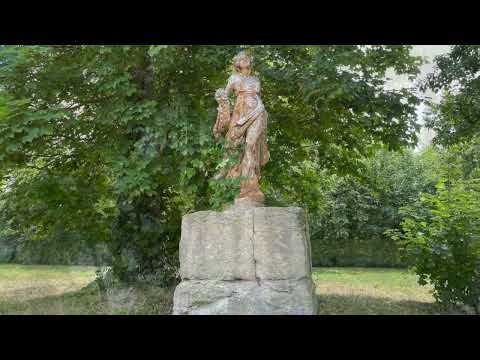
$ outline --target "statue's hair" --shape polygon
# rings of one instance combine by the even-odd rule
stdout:
[[[250,63],[250,66],[252,69],[253,65],[253,56],[252,56],[245,51],[241,51],[235,56],[233,60],[234,70],[237,72],[241,71],[240,70],[240,61],[243,59],[248,59]]]

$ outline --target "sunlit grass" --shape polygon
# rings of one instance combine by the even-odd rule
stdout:
[[[170,312],[173,291],[154,286],[135,286],[113,289],[102,294],[93,283],[96,267],[60,266],[0,265],[0,314],[165,314]]]
[[[0,265],[0,314],[170,314],[172,307],[173,289],[164,289],[156,286],[140,285],[118,288],[101,293],[93,282],[95,275],[95,267],[59,266]],[[416,274],[400,269],[353,268],[315,268],[313,275],[320,304],[320,315],[351,314],[365,314],[410,315],[454,313],[440,308],[435,303],[430,288],[418,285]]]
[[[78,290],[94,280],[95,276],[95,267],[67,266],[33,265],[0,265],[0,302],[4,301],[21,300],[21,301],[33,299],[45,296],[58,295]]]
[[[435,302],[431,291],[431,287],[418,285],[417,276],[407,270],[399,269],[365,268],[315,268],[313,274],[313,278],[316,285],[316,289],[320,304],[320,314],[331,315],[340,314],[347,315],[412,315],[453,313],[452,309],[448,310],[440,308]]]

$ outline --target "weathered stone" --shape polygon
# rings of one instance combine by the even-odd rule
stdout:
[[[254,247],[254,257],[256,265],[256,277],[263,280],[299,279],[311,276],[310,242],[306,230],[306,224],[305,213],[303,209],[294,207],[284,208],[264,207],[260,207],[253,210],[254,214],[254,233],[253,237]]]
[[[227,148],[237,148],[241,144],[245,144],[239,158],[239,162],[229,169],[224,169],[217,175],[218,177],[237,178],[244,177],[240,183],[240,193],[235,200],[236,205],[246,202],[250,202],[264,204],[265,196],[261,190],[259,181],[261,177],[260,170],[269,160],[270,155],[267,138],[268,114],[260,96],[261,86],[259,79],[251,75],[252,67],[252,58],[246,53],[242,51],[235,58],[235,73],[231,75],[225,88],[216,90],[215,97],[219,106],[216,120],[213,130],[214,138],[225,137]],[[236,95],[235,105],[231,113],[229,96],[233,91]]]
[[[183,216],[182,231],[180,245],[180,274],[183,279],[210,279],[233,280],[238,279],[255,280],[255,269],[252,245],[253,214],[249,211],[228,211],[222,212],[203,211]]]
[[[271,280],[298,279],[311,276],[310,244],[306,228],[305,214],[303,209],[292,207],[286,208],[264,207],[251,208],[233,207],[223,212],[203,211],[184,216],[182,224],[182,235],[180,245],[180,272],[182,279],[255,280]]]
[[[307,278],[299,280],[280,280],[256,282],[243,280],[235,281],[207,280],[194,280],[184,281],[176,288],[174,296],[174,315],[181,315],[311,315],[317,314],[317,302],[313,282]]]
[[[176,289],[174,299],[174,314],[316,314],[317,303],[311,275],[311,254],[309,237],[304,210],[296,207],[282,208],[266,207],[234,206],[222,212],[204,211],[184,216],[182,224],[182,236],[180,244],[180,274],[183,281]]]

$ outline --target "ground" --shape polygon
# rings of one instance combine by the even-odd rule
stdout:
[[[447,312],[435,304],[430,287],[422,286],[418,284],[416,275],[406,270],[400,269],[366,268],[315,268],[313,275],[320,304],[320,313],[332,315],[408,315],[439,314]]]
[[[95,267],[60,266],[0,265],[0,314],[167,314],[171,311],[173,289],[166,290],[159,287],[143,285],[112,290],[102,294],[92,282],[95,277]],[[406,270],[398,269],[344,268],[316,268],[313,275],[320,303],[320,314],[328,315],[341,314],[390,314],[394,315],[411,314],[439,314],[446,313],[435,304],[429,288],[418,285],[416,276]]]
[[[169,312],[172,306],[172,292],[155,286],[140,286],[115,289],[106,293],[100,293],[94,282],[96,267],[64,266],[0,265],[0,314],[148,314],[164,314]]]

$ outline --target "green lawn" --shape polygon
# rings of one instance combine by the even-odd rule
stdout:
[[[320,313],[332,315],[338,314],[365,315],[411,315],[434,314],[454,314],[453,310],[441,309],[434,301],[430,287],[418,285],[416,275],[406,270],[398,269],[368,268],[315,268],[313,276],[320,305]]]
[[[140,286],[116,289],[109,291],[105,294],[100,293],[92,282],[95,277],[96,267],[62,266],[0,265],[0,314],[154,314],[165,314],[169,312],[172,306],[172,292],[153,286]]]
[[[0,314],[168,314],[172,306],[172,289],[168,290],[153,286],[139,286],[112,290],[103,295],[92,284],[95,274],[95,267],[61,266],[44,266],[0,265]],[[444,314],[435,304],[429,288],[418,286],[415,275],[405,270],[364,268],[316,268],[313,275],[320,304],[320,314]]]

